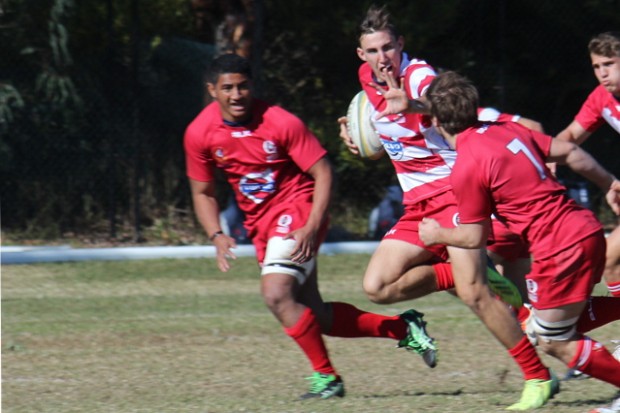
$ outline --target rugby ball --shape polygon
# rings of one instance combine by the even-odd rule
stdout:
[[[347,113],[347,128],[349,135],[352,139],[353,143],[358,147],[360,156],[364,158],[370,158],[382,152],[383,148],[379,135],[374,128],[371,119],[373,108],[365,92],[361,91],[354,96],[349,105]]]

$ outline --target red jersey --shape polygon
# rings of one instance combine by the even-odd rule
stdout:
[[[600,84],[588,97],[582,106],[575,119],[583,128],[589,132],[593,132],[601,126],[606,121],[616,132],[620,133],[620,100],[607,90]]]
[[[601,225],[591,211],[580,206],[566,194],[566,190],[553,176],[545,164],[552,141],[550,136],[533,131],[514,122],[492,124],[480,124],[459,134],[456,141],[458,156],[451,177],[459,209],[459,222],[465,224],[479,222],[488,218],[492,213],[509,227],[511,232],[519,235],[526,241],[535,260],[550,257],[601,229]]]
[[[187,175],[192,179],[203,182],[215,180],[213,167],[222,169],[234,191],[239,207],[245,214],[246,219],[245,224],[248,229],[253,228],[256,222],[271,206],[305,198],[311,200],[315,182],[310,176],[304,173],[326,154],[325,149],[299,118],[277,106],[269,105],[265,102],[254,99],[252,120],[244,125],[237,125],[224,122],[217,102],[210,103],[192,122],[186,130],[184,139]]]

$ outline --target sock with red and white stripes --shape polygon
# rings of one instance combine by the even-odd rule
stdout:
[[[620,280],[619,282],[611,283],[607,283],[607,288],[613,297],[620,297]]]
[[[577,343],[577,350],[575,356],[568,365],[568,367],[578,370],[593,377],[620,387],[620,361],[616,360],[602,344],[584,335]]]

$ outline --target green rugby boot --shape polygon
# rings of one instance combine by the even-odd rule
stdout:
[[[429,367],[433,368],[437,365],[438,357],[438,348],[434,339],[427,334],[426,327],[426,323],[423,319],[424,314],[411,309],[399,315],[407,324],[407,336],[398,342],[398,348],[403,347],[407,350],[421,355],[424,361]]]
[[[520,308],[523,304],[521,295],[517,287],[507,278],[498,273],[491,265],[487,265],[487,277],[490,289],[504,302],[510,305],[516,309]]]
[[[311,381],[310,388],[308,392],[300,397],[302,399],[318,398],[323,399],[327,399],[333,397],[344,397],[345,393],[344,384],[341,378],[334,375],[329,375],[316,372],[314,374],[306,379]]]
[[[560,391],[560,383],[558,379],[552,371],[550,371],[551,379],[549,380],[541,380],[535,379],[526,381],[524,389],[522,393],[520,401],[506,408],[506,410],[517,411],[522,411],[539,408],[544,405]]]

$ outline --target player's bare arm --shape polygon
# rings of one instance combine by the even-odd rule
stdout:
[[[237,259],[231,249],[236,247],[236,241],[231,237],[223,233],[219,224],[219,208],[217,200],[215,196],[215,184],[211,182],[205,182],[189,179],[192,198],[195,212],[198,219],[205,232],[216,247],[216,252],[218,267],[222,272],[226,272],[231,268],[227,258]]]
[[[477,223],[469,224],[460,224],[454,228],[449,228],[441,227],[437,221],[431,218],[424,218],[419,227],[420,239],[427,245],[442,244],[469,249],[478,249],[484,247],[489,233],[490,224],[490,220],[485,220]]]
[[[575,143],[579,145],[588,139],[591,133],[584,129],[578,121],[574,121],[569,124],[569,126],[559,133],[556,137],[556,139]]]
[[[571,169],[597,185],[600,189],[606,193],[612,188],[612,184],[617,181],[615,177],[605,169],[587,152],[574,143],[561,140],[554,139],[551,144],[550,153],[548,159],[569,166]]]
[[[285,239],[293,238],[297,241],[291,259],[296,262],[304,263],[313,257],[317,250],[319,244],[317,238],[319,230],[324,221],[327,217],[327,212],[331,198],[331,190],[333,178],[331,165],[327,159],[323,157],[306,172],[313,177],[314,181],[313,205],[306,224],[301,228],[288,234]]]
[[[612,184],[606,195],[606,199],[608,203],[616,215],[620,215],[620,181],[616,180]]]

